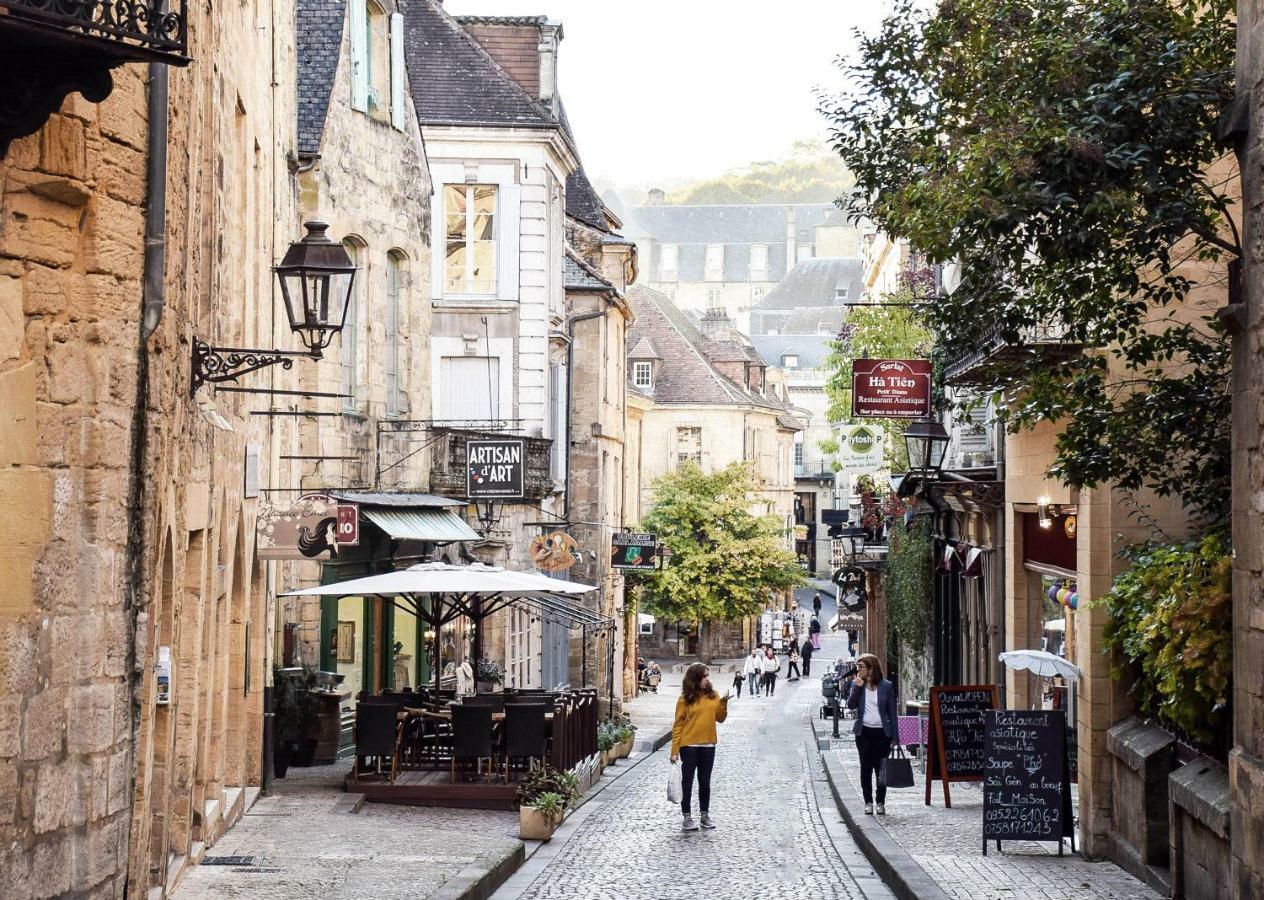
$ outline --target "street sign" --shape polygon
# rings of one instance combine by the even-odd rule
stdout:
[[[853,364],[852,391],[852,418],[923,418],[931,415],[931,363],[924,360],[854,359]]]
[[[341,548],[358,544],[358,506],[354,504],[340,504],[324,494],[308,494],[287,505],[261,504],[256,524],[257,558],[264,559],[297,560],[310,559],[324,560],[337,557]]]
[[[503,439],[472,439],[467,442],[467,463],[466,496],[470,499],[520,498],[524,496],[525,466],[525,443],[523,439],[507,438]]]
[[[652,533],[617,532],[612,535],[611,558],[611,568],[642,570],[652,570],[656,568],[655,561],[658,550],[657,534]]]

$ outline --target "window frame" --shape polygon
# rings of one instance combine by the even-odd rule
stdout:
[[[444,183],[442,187],[442,202],[443,252],[440,257],[441,281],[444,297],[480,299],[498,299],[500,291],[500,270],[502,195],[502,186],[495,183]],[[457,214],[448,210],[449,189],[465,189],[464,232],[463,238],[465,255],[464,274],[460,286],[455,288],[450,286],[448,254],[449,244],[455,243],[448,230],[448,218]],[[478,188],[490,189],[493,193],[490,239],[481,242],[474,237],[474,220],[480,214],[475,211],[474,196]],[[473,290],[474,246],[480,243],[490,243],[492,274],[486,291]]]
[[[645,389],[652,388],[653,384],[653,363],[649,361],[639,360],[633,362],[633,384],[638,388]],[[642,383],[640,375],[644,371],[646,380]]]

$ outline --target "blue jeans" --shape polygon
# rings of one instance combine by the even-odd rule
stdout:
[[[705,814],[709,813],[710,785],[716,747],[685,746],[681,748],[680,753],[682,768],[682,811],[685,816],[691,816],[691,797],[695,771],[698,779],[698,795],[700,813]]]

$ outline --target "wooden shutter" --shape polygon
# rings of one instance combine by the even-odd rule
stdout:
[[[349,36],[350,44],[352,108],[361,111],[368,111],[368,45],[366,0],[349,0],[347,8],[350,19]]]
[[[498,288],[497,294],[500,300],[518,301],[519,297],[519,237],[521,224],[520,215],[520,202],[521,188],[517,185],[503,185],[499,187],[496,217]]]
[[[404,59],[403,18],[402,14],[396,13],[390,16],[390,61],[391,84],[391,116],[393,128],[404,130],[406,105],[405,94],[406,80]]]

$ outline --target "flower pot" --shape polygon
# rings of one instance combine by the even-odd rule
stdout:
[[[524,840],[535,840],[546,841],[550,840],[561,821],[561,817],[547,817],[534,807],[520,806],[520,838]]]
[[[280,741],[274,746],[273,760],[274,776],[277,778],[284,778],[290,764],[293,751],[293,741]]]
[[[629,757],[633,749],[634,743],[634,738],[630,738],[616,745],[620,758],[625,758]]]
[[[490,693],[501,692],[501,683],[478,680],[476,683],[476,689],[477,693]]]

